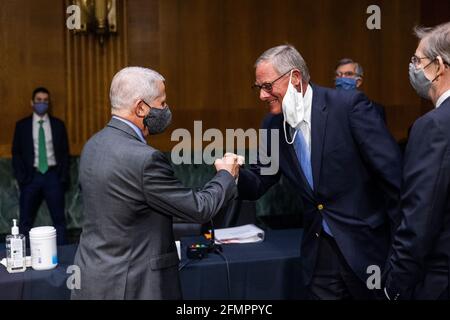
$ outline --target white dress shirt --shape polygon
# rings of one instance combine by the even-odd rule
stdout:
[[[42,120],[44,121],[42,125],[44,130],[46,143],[46,149],[48,166],[52,166],[56,165],[56,161],[53,144],[52,138],[52,134],[49,116],[46,114],[42,117],[33,112],[32,126],[32,130],[34,151],[35,158],[34,159],[34,167],[38,168],[39,156],[39,143],[38,139],[39,131],[39,121]]]
[[[440,106],[446,99],[450,97],[450,90],[448,90],[442,94],[437,101],[436,106],[436,108],[440,107]]]
[[[311,152],[311,115],[313,95],[313,91],[312,87],[308,84],[304,98],[303,96],[304,102],[304,110],[298,111],[304,113],[304,120],[299,124],[298,124],[296,128],[291,128],[291,137],[293,137],[296,130],[302,133],[305,141],[309,149],[310,154]]]

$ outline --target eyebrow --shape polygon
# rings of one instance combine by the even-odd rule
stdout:
[[[255,81],[254,84],[257,85],[269,84],[273,81],[266,81],[259,83]]]

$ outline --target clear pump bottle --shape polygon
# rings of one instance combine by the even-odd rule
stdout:
[[[24,272],[26,269],[26,243],[24,234],[19,234],[19,229],[17,225],[17,220],[13,218],[13,226],[11,230],[11,235],[6,236],[7,261],[7,269],[9,273]]]

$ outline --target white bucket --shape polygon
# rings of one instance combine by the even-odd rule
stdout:
[[[58,263],[57,251],[56,236],[56,228],[49,226],[40,227],[33,228],[29,231],[32,266],[33,270],[48,270],[52,269],[56,267]]]

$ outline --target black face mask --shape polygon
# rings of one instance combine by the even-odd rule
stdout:
[[[150,135],[155,135],[164,132],[167,127],[171,124],[172,116],[170,109],[167,105],[163,109],[154,108],[150,107],[149,113],[144,117],[143,122],[144,126],[148,129]]]

